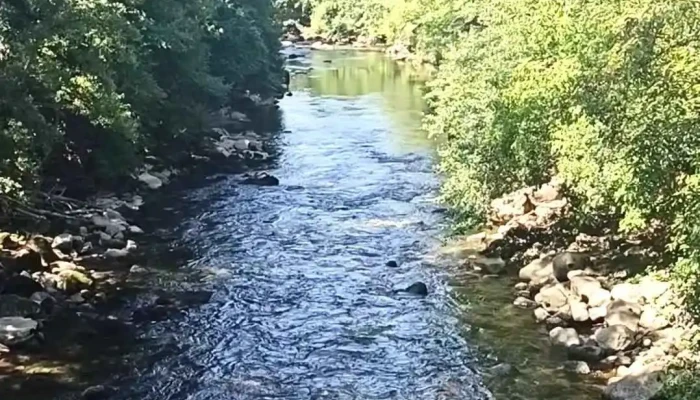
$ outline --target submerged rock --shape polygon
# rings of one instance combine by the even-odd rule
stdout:
[[[587,375],[591,373],[591,369],[587,363],[583,361],[566,361],[563,366],[565,371],[582,375]]]
[[[254,174],[246,176],[242,183],[245,184],[263,186],[276,186],[280,184],[279,179],[273,176],[266,172],[259,172]]]
[[[533,309],[537,307],[537,304],[532,300],[528,299],[524,297],[519,297],[514,300],[513,305],[520,308],[527,309]]]
[[[82,392],[81,397],[82,400],[103,400],[108,398],[114,394],[116,389],[108,387],[101,385],[96,385],[98,386],[93,386],[86,389]]]
[[[397,262],[393,260],[389,260],[385,265],[388,267],[393,268],[398,268],[399,266]]]
[[[144,172],[138,176],[137,179],[143,183],[148,187],[153,190],[160,188],[163,184],[162,180],[151,174],[147,172]]]
[[[591,363],[596,363],[603,359],[605,355],[605,351],[600,347],[593,345],[586,344],[581,346],[572,346],[567,349],[567,354],[570,359],[579,361],[583,361]]]
[[[408,293],[422,296],[426,296],[428,293],[428,289],[426,285],[422,282],[417,282],[404,289],[404,291]]]

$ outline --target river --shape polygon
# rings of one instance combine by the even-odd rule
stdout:
[[[144,267],[153,272],[132,282],[146,298],[154,291],[187,288],[213,291],[211,302],[141,328],[137,345],[98,343],[91,363],[81,358],[80,379],[87,384],[105,383],[117,388],[116,400],[343,399],[491,399],[485,384],[493,365],[508,362],[520,372],[507,376],[491,376],[489,388],[501,399],[593,399],[599,396],[590,386],[558,370],[564,356],[552,351],[529,313],[513,308],[508,279],[479,280],[437,255],[448,233],[450,222],[436,200],[440,182],[434,171],[437,144],[421,131],[422,86],[420,73],[375,53],[335,51],[313,53],[290,66],[296,71],[291,87],[294,95],[281,100],[281,128],[269,132],[276,156],[268,171],[280,179],[280,187],[241,186],[238,176],[223,175],[167,191],[149,205],[140,223],[151,233]],[[418,281],[427,283],[429,295],[423,298],[396,291]],[[33,391],[29,380],[26,399],[45,398],[50,392]],[[386,265],[393,259],[399,267]]]

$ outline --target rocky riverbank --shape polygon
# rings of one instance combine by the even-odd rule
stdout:
[[[689,348],[698,330],[683,305],[683,301],[662,273],[648,273],[647,268],[662,262],[663,249],[657,241],[659,234],[654,228],[634,236],[618,235],[612,229],[598,228],[603,233],[581,232],[571,227],[572,206],[556,182],[538,188],[528,188],[502,197],[491,204],[491,224],[486,231],[464,238],[451,250],[458,252],[465,268],[489,276],[518,275],[519,281],[513,288],[513,305],[529,312],[542,327],[542,334],[548,336],[552,345],[565,351],[568,359],[561,367],[573,373],[588,375],[605,383],[604,398],[612,400],[649,400],[660,390],[662,377],[671,368],[691,362],[695,356]]]
[[[132,190],[118,194],[100,194],[85,201],[68,198],[55,194],[47,194],[41,204],[17,205],[17,214],[38,220],[35,230],[12,230],[7,227],[0,234],[0,383],[7,388],[31,381],[33,376],[67,375],[58,379],[71,380],[71,371],[48,360],[62,359],[67,360],[82,352],[87,342],[101,342],[104,347],[112,338],[132,336],[136,325],[159,319],[188,307],[208,302],[211,292],[192,290],[154,294],[147,304],[130,304],[127,295],[133,293],[132,280],[148,272],[138,264],[145,254],[139,243],[147,233],[136,224],[141,209],[157,191],[180,177],[202,173],[231,172],[240,174],[240,184],[278,185],[278,179],[262,171],[275,151],[270,137],[251,131],[254,124],[247,115],[237,111],[223,110],[212,118],[213,126],[204,145],[194,153],[178,156],[179,164],[151,157],[143,169],[134,174],[131,182],[124,184]],[[252,110],[275,109],[275,101],[251,98]],[[92,398],[101,388],[87,388],[84,398]]]

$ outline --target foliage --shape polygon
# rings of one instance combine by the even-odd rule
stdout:
[[[655,396],[653,400],[684,400],[700,398],[700,384],[699,375],[700,371],[696,370],[688,370],[675,373],[665,380],[664,385],[660,393]]]
[[[272,2],[248,0],[13,0],[0,2],[0,173],[3,177],[1,192],[14,192],[37,183],[39,176],[83,174],[98,184],[117,180],[131,172],[144,154],[161,152],[179,143],[196,142],[206,122],[207,114],[228,103],[233,93],[249,91],[269,94],[279,84],[281,63],[277,54],[278,34],[272,23]]]
[[[379,2],[372,0],[341,1],[311,0],[311,19],[313,28],[334,35],[374,35],[386,38],[389,43],[402,43],[439,65],[438,74],[429,84],[428,102],[430,109],[424,123],[431,135],[447,138],[442,150],[441,171],[446,175],[443,198],[452,204],[466,227],[481,220],[490,199],[523,186],[541,184],[558,174],[584,215],[617,218],[623,231],[634,232],[657,220],[669,228],[669,251],[678,259],[673,273],[694,299],[700,298],[700,78],[700,3],[693,0],[662,2],[651,0],[590,0],[554,1],[528,0],[396,0]]]

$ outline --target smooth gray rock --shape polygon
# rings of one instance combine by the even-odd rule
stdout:
[[[594,338],[600,344],[603,349],[613,352],[623,351],[631,347],[634,343],[634,332],[625,326],[623,325],[615,325],[600,329],[600,330],[595,333]]]
[[[567,328],[557,327],[552,329],[549,334],[551,343],[556,346],[568,347],[573,346],[577,346],[581,345],[581,340],[576,330],[572,328]]]

